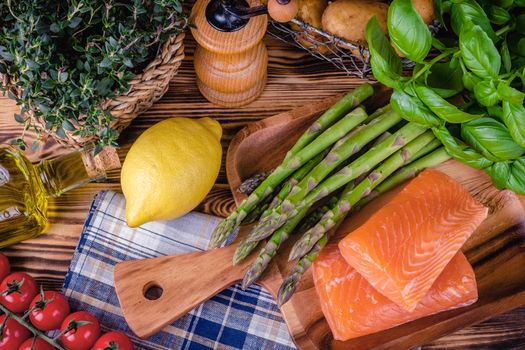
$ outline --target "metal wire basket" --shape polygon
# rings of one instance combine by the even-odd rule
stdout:
[[[312,55],[318,58],[329,62],[339,69],[346,72],[347,74],[365,78],[371,72],[370,61],[370,55],[368,49],[327,33],[296,18],[288,23],[281,23],[270,20],[268,28],[268,33],[272,36],[307,51]],[[439,23],[437,21],[428,27],[433,35],[439,30]],[[403,59],[403,65],[404,69],[411,69],[415,63],[407,59]]]

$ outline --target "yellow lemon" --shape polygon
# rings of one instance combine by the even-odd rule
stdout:
[[[171,118],[158,123],[147,130],[135,141],[127,155],[122,168],[121,179],[122,190],[126,199],[126,219],[129,227],[136,227],[150,221],[173,219],[183,215],[195,208],[204,198],[211,189],[219,172],[221,162],[222,148],[220,142],[222,131],[220,124],[215,120],[208,118],[197,119],[181,118]]]

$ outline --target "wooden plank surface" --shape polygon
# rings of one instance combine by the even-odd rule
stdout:
[[[135,120],[129,129],[122,134],[119,153],[123,158],[135,138],[148,127],[165,118],[176,116],[195,117],[211,116],[221,122],[224,130],[223,144],[225,151],[231,138],[247,123],[348,90],[359,84],[362,80],[347,76],[334,68],[328,63],[319,61],[272,38],[266,38],[270,56],[268,82],[265,92],[258,100],[243,108],[226,109],[209,104],[197,91],[192,63],[195,42],[190,37],[186,41],[186,57],[177,76],[173,80],[166,95],[147,112]],[[87,185],[72,191],[52,201],[49,215],[52,223],[48,233],[38,238],[15,245],[4,250],[16,270],[24,270],[34,275],[45,288],[60,289],[94,194],[103,189],[120,190],[118,171],[110,173],[106,182]],[[525,306],[513,311],[443,338],[422,348],[427,349],[525,349]],[[223,216],[232,209],[234,204],[227,185],[223,166],[212,191],[197,210]],[[6,144],[14,137],[20,135],[22,128],[13,121],[13,113],[18,110],[15,104],[5,97],[0,97],[0,145]],[[50,141],[35,154],[30,154],[30,159],[52,158],[67,151]]]

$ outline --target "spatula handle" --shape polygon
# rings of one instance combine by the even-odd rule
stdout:
[[[231,261],[236,245],[232,245],[227,247],[203,252],[199,252],[141,260],[129,261],[120,263],[115,266],[114,277],[117,294],[124,316],[130,328],[138,337],[143,338],[149,337],[187,313],[201,303],[207,300],[234,283],[242,279],[243,273],[253,259],[253,255],[239,265],[233,266]]]

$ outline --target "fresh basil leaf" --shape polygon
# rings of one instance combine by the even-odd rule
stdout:
[[[461,137],[476,150],[492,161],[510,160],[518,158],[525,153],[525,148],[515,142],[506,126],[493,118],[481,118],[461,124]]]
[[[498,76],[501,66],[501,58],[494,44],[483,30],[479,26],[475,25],[474,26],[461,32],[459,36],[459,44],[464,64],[476,75],[482,78],[489,76],[495,78]]]
[[[415,62],[422,62],[428,54],[432,45],[432,36],[427,26],[423,21],[420,15],[417,13],[412,4],[412,0],[395,0],[389,5],[387,26],[390,38],[394,46],[406,57]]]
[[[437,49],[442,51],[446,49],[448,47],[445,44],[438,39],[434,37],[432,37],[432,46]]]
[[[503,65],[504,68],[507,73],[511,71],[512,67],[512,65],[510,53],[508,48],[508,44],[506,38],[505,39],[502,43],[501,50],[501,54]]]
[[[444,123],[416,97],[410,95],[402,90],[396,89],[391,97],[391,105],[404,119],[425,126],[436,126]]]
[[[498,162],[486,169],[486,171],[492,179],[496,187],[500,189],[506,188],[518,194],[525,195],[525,158],[522,157],[511,162]]]
[[[514,2],[514,0],[497,0],[492,2],[496,3],[495,4],[499,6],[504,8],[508,8],[512,6]]]
[[[402,69],[402,64],[401,60],[394,51],[389,41],[378,24],[377,18],[374,16],[368,23],[366,29],[366,39],[369,46],[370,56],[370,61],[374,77],[380,82],[389,87],[394,88],[400,86],[402,79],[401,75]]]
[[[503,111],[502,107],[498,106],[491,106],[486,108],[489,116],[497,118],[501,120],[503,120]]]
[[[510,86],[506,83],[502,81],[498,83],[497,90],[498,95],[501,100],[510,102],[514,104],[523,104],[524,98],[525,98],[525,94],[522,92]]]
[[[423,86],[419,86],[415,88],[415,89],[418,96],[429,109],[442,119],[448,122],[453,123],[464,123],[476,119],[480,118],[484,115],[476,115],[470,114],[461,110],[444,99],[431,89],[427,87]]]
[[[525,108],[522,104],[518,104],[512,103],[508,101],[503,101],[503,113],[502,117],[503,121],[507,127],[515,142],[524,147],[525,147]]]
[[[496,41],[497,38],[490,22],[485,12],[477,2],[473,0],[464,0],[460,2],[453,2],[451,9],[451,27],[458,36],[462,32],[464,26],[468,26],[472,24],[480,26],[492,41]]]
[[[510,176],[511,162],[505,161],[497,162],[485,169],[487,173],[491,178],[494,185],[499,189],[503,189],[507,187],[508,180]]]
[[[521,195],[525,195],[525,158],[519,158],[513,162],[510,171],[510,175],[507,184],[507,188],[516,193]]]
[[[523,57],[525,57],[525,38],[522,38],[518,41],[516,50],[519,55]]]
[[[474,87],[482,80],[470,72],[468,72],[468,71],[463,74],[462,78],[462,82],[465,88],[470,91],[474,91]]]
[[[509,13],[506,9],[499,6],[493,6],[490,6],[488,12],[488,16],[491,22],[498,25],[502,25],[506,23],[511,19],[511,15]]]
[[[442,63],[437,63],[433,65],[426,79],[426,84],[442,97],[447,98],[455,95],[464,90],[463,79],[463,72],[460,66],[451,67],[449,62]]]
[[[498,95],[496,86],[493,80],[484,80],[479,82],[474,85],[474,95],[477,100],[481,105],[489,107],[494,105],[500,101],[499,95]]]
[[[493,164],[493,162],[483,156],[473,149],[460,144],[457,139],[453,137],[445,126],[441,125],[442,126],[431,128],[434,134],[441,142],[444,146],[446,150],[453,158],[474,168],[479,169],[483,169]]]

